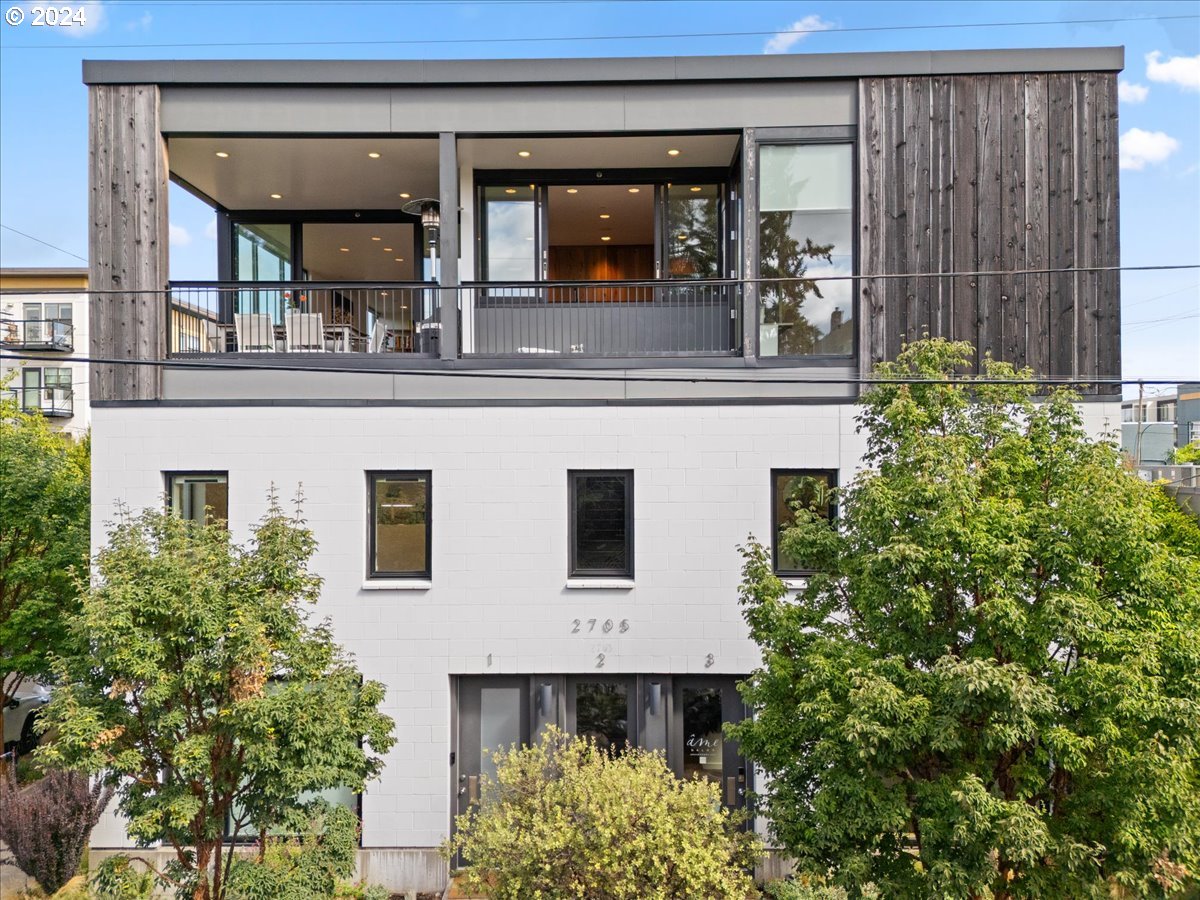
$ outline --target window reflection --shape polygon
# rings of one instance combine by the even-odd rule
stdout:
[[[497,187],[483,188],[486,250],[484,257],[486,269],[485,278],[495,281],[531,281],[537,278],[535,229],[536,215],[533,189],[528,186]]]
[[[721,692],[719,688],[684,688],[682,689],[684,742],[683,753],[684,778],[698,777],[719,783],[723,772],[723,746]]]
[[[719,191],[718,185],[680,185],[672,184],[667,186],[667,239],[669,276],[673,278],[719,278],[720,240]]]
[[[576,734],[592,739],[599,748],[618,753],[622,752],[629,741],[627,688],[625,684],[606,682],[583,682],[576,685]]]

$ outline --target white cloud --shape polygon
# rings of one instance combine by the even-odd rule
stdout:
[[[126,23],[125,30],[130,31],[149,31],[153,20],[153,15],[149,12],[145,12],[141,17]]]
[[[72,17],[68,25],[65,18],[59,24],[38,29],[74,38],[85,38],[103,30],[106,26],[107,9],[101,0],[85,0],[68,5],[72,13],[79,12],[83,20],[82,25]],[[36,2],[24,2],[19,4],[26,13],[26,24],[32,20],[32,10],[35,6],[45,10],[52,4]],[[57,4],[53,4],[58,9],[63,8]]]
[[[785,53],[813,32],[825,31],[835,28],[835,24],[824,20],[818,14],[812,14],[794,22],[787,28],[772,36],[766,43],[763,50],[764,54],[778,54]]]
[[[1131,128],[1120,136],[1119,169],[1142,170],[1148,163],[1153,164],[1161,163],[1179,149],[1180,145],[1176,139],[1160,131],[1150,132],[1135,128]]]
[[[1192,57],[1172,57],[1160,62],[1162,53],[1156,50],[1146,55],[1147,77],[1152,81],[1175,84],[1187,90],[1200,91],[1200,54]]]
[[[169,244],[180,247],[189,245],[192,241],[192,237],[185,227],[173,224],[169,224]]]
[[[217,236],[217,224],[215,218],[208,222],[204,230],[204,237],[210,240],[216,240]]]
[[[1143,85],[1122,80],[1118,82],[1118,93],[1119,101],[1123,103],[1135,104],[1139,104],[1145,101],[1149,93],[1149,88]]]

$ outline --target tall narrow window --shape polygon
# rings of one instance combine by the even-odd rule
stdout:
[[[666,186],[666,225],[667,273],[670,278],[718,279],[721,273],[720,256],[721,243],[720,198],[721,186],[714,184],[672,184]]]
[[[371,578],[428,578],[431,574],[430,558],[431,554],[431,472],[381,472],[368,474],[371,513],[369,549],[369,570]]]
[[[760,147],[759,258],[760,292],[759,356],[847,355],[853,352],[854,287],[850,280],[832,281],[811,279],[853,275],[853,152],[850,144],[791,144]]]
[[[833,490],[837,484],[836,472],[829,470],[788,469],[772,471],[772,510],[773,559],[776,573],[783,575],[805,574],[808,570],[801,562],[783,551],[780,544],[781,535],[795,523],[796,513],[799,509],[807,509],[830,520],[834,518]]]
[[[171,510],[184,519],[205,524],[211,524],[228,521],[228,474],[223,472],[205,472],[201,473],[170,473],[166,475],[168,500]]]
[[[484,249],[484,277],[488,280],[500,282],[517,281],[532,281],[538,279],[535,192],[531,185],[483,187]]]
[[[570,533],[569,575],[573,577],[633,577],[633,472],[626,470],[612,471],[577,471],[569,473]]]

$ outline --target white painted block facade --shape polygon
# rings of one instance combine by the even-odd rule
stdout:
[[[331,618],[337,638],[355,655],[364,674],[387,685],[386,712],[395,719],[397,743],[363,798],[363,847],[433,847],[447,836],[450,818],[450,675],[484,673],[747,673],[759,662],[755,645],[748,640],[736,598],[741,561],[736,546],[750,534],[769,540],[771,468],[836,468],[844,484],[858,468],[865,441],[856,431],[854,405],[487,406],[94,408],[93,546],[101,545],[119,502],[135,509],[162,503],[163,471],[228,470],[230,527],[240,542],[263,513],[272,484],[285,500],[303,486],[305,515],[320,545],[311,566],[326,580],[317,614]],[[635,579],[630,589],[567,588],[567,471],[611,468],[634,469]],[[367,560],[367,470],[432,471],[432,579],[427,589],[364,589]],[[1088,428],[1096,434],[1119,426],[1119,402],[1085,404]],[[94,847],[126,844],[120,821],[110,813],[93,834]],[[586,622],[628,619],[627,633],[587,633]],[[584,620],[583,634],[571,634],[573,619]]]

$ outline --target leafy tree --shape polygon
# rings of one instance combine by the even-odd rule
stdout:
[[[1200,441],[1192,441],[1191,443],[1175,449],[1172,453],[1171,460],[1172,464],[1178,465],[1195,464],[1200,464]]]
[[[186,885],[196,900],[223,899],[234,839],[249,825],[263,835],[305,806],[301,794],[346,785],[357,791],[382,768],[379,756],[392,746],[392,721],[378,711],[384,690],[377,682],[366,682],[333,639],[328,623],[310,624],[305,606],[317,600],[321,581],[306,568],[316,544],[298,516],[286,517],[273,497],[248,546],[234,545],[224,526],[193,523],[154,509],[121,518],[97,558],[97,577],[69,624],[76,648],[59,659],[56,669],[60,684],[45,712],[46,724],[59,732],[56,741],[39,751],[50,761],[100,775],[118,788],[119,804],[131,835],[140,842],[165,841],[177,852],[176,883]]]
[[[457,818],[455,838],[444,847],[449,855],[461,851],[470,862],[462,886],[494,898],[587,898],[591,900],[679,900],[702,897],[712,900],[741,900],[754,894],[750,873],[759,850],[754,835],[738,829],[739,819],[721,806],[719,786],[706,780],[677,780],[659,754],[631,748],[616,756],[587,739],[570,737],[550,727],[536,745],[498,752],[496,780],[484,777],[480,806]]]
[[[1197,879],[1200,841],[1200,531],[1161,491],[1126,472],[1112,443],[1087,438],[1071,394],[1060,391],[1034,403],[1034,386],[955,379],[973,352],[968,344],[926,341],[908,347],[878,374],[899,379],[866,392],[859,422],[868,435],[867,467],[839,497],[839,523],[833,526],[801,506],[783,547],[818,573],[793,600],[771,570],[769,552],[753,542],[744,551],[743,611],[764,663],[742,687],[757,715],[731,730],[772,778],[765,794],[774,834],[805,868],[834,876],[853,895],[872,882],[883,896],[1010,897],[1163,896]],[[989,359],[986,377],[1030,377]]]
[[[86,571],[89,551],[90,470],[90,440],[72,442],[53,429],[42,414],[23,411],[13,395],[3,390],[8,382],[0,383],[0,708],[5,708],[25,679],[48,677],[51,655],[61,649],[66,636],[65,617],[78,608],[78,595],[71,571]]]

